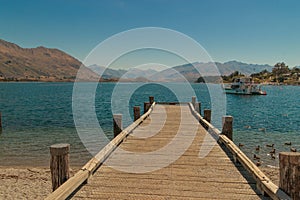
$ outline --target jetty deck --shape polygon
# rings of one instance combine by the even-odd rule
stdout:
[[[226,117],[222,132],[213,126],[206,117],[202,117],[195,109],[193,103],[184,103],[158,104],[154,102],[150,107],[147,112],[122,131],[93,158],[74,175],[48,196],[45,200],[62,199],[180,199],[292,199],[269,179],[232,141],[232,123],[226,124],[226,118],[232,121],[232,117]]]
[[[249,175],[247,176],[244,169],[235,165],[230,157],[226,153],[221,146],[212,144],[206,144],[208,148],[212,148],[208,155],[203,158],[199,158],[199,152],[204,139],[207,132],[199,123],[192,114],[189,107],[186,103],[185,105],[156,105],[153,110],[150,116],[142,123],[120,144],[119,148],[127,151],[113,152],[88,181],[73,197],[75,199],[218,199],[260,199],[264,197],[256,193],[255,188],[255,182]],[[128,157],[127,152],[135,152],[139,154],[150,152],[160,149],[171,143],[176,134],[179,135],[180,142],[176,141],[178,146],[174,150],[184,148],[182,144],[189,141],[183,141],[193,139],[191,144],[176,161],[165,166],[169,161],[168,157],[174,156],[173,152],[157,152],[157,160],[154,159],[150,162],[144,161],[132,163],[126,160]],[[134,173],[134,171],[147,170],[147,166],[150,172],[140,173]],[[155,167],[160,168],[160,166],[164,166],[160,169],[151,172]],[[164,123],[161,129],[157,132],[157,128],[162,126],[162,122]],[[152,136],[153,131],[157,133]],[[113,163],[113,167],[108,163]],[[209,145],[214,145],[213,147],[209,147]],[[123,172],[126,170],[130,172]]]

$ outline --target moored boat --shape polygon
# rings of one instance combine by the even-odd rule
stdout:
[[[266,91],[264,91],[260,88],[263,87],[259,84],[255,84],[250,77],[240,77],[242,78],[238,78],[234,79],[233,83],[225,85],[224,90],[225,88],[225,93],[230,94],[250,95],[266,95]]]

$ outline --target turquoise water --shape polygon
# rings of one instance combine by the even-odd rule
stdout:
[[[228,113],[234,116],[234,142],[237,144],[242,143],[246,146],[240,148],[251,158],[253,158],[253,154],[258,154],[262,159],[264,165],[278,166],[278,152],[285,151],[290,151],[291,146],[284,145],[285,142],[291,142],[293,147],[300,150],[300,87],[294,86],[266,86],[267,96],[238,96],[232,95],[227,97]],[[273,149],[265,146],[266,144],[273,144],[276,151],[275,160],[270,157],[269,152]],[[259,152],[255,151],[256,145],[260,145],[261,149]]]
[[[76,165],[82,165],[91,157],[81,142],[75,128],[72,111],[72,101],[73,83],[0,83],[0,110],[2,114],[3,131],[0,135],[0,165],[43,165],[48,166],[49,160],[49,145],[56,143],[71,143],[71,164]],[[278,158],[274,160],[267,154],[271,149],[264,145],[274,143],[277,151],[289,151],[290,146],[285,146],[284,142],[291,141],[293,147],[300,149],[300,105],[299,95],[300,87],[292,86],[265,86],[268,96],[246,96],[226,95],[227,114],[234,116],[234,143],[244,143],[243,150],[250,158],[255,153],[262,157],[264,164],[277,165]],[[100,83],[97,88],[95,99],[96,116],[103,130],[110,140],[112,136],[112,104],[114,113],[119,112],[128,112],[132,115],[132,107],[137,104],[143,108],[143,102],[148,101],[149,96],[155,96],[155,100],[163,102],[178,101],[191,101],[191,95],[182,83],[156,84],[148,84],[143,86],[136,83],[127,83],[121,84],[116,87],[116,83]],[[191,84],[193,89],[202,103],[202,108],[211,108],[211,103],[206,84]],[[115,97],[113,92],[115,88],[119,88],[123,93]],[[124,117],[124,126],[129,125],[133,119]],[[255,145],[260,145],[262,148],[260,152],[255,152]],[[128,95],[127,91],[138,87],[133,93]],[[83,83],[88,89],[92,83]],[[176,94],[171,91],[172,87],[176,90]],[[211,87],[220,87],[218,84]]]

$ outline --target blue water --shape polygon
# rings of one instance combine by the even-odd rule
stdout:
[[[77,133],[74,123],[72,109],[72,101],[73,83],[0,83],[0,110],[2,114],[3,131],[0,135],[0,165],[41,165],[48,166],[49,160],[49,145],[56,143],[71,143],[71,165],[83,165],[91,156],[86,150]],[[290,146],[285,146],[284,142],[292,141],[292,146],[300,149],[300,99],[299,101],[300,87],[294,86],[267,86],[263,88],[269,93],[265,96],[248,96],[226,95],[226,112],[234,117],[234,143],[244,143],[243,151],[250,157],[255,153],[260,155],[263,159],[264,164],[278,165],[278,159],[273,160],[268,154],[271,149],[264,146],[274,143],[277,151],[289,151]],[[155,96],[155,101],[166,102],[176,101],[185,102],[192,101],[190,92],[183,83],[148,84],[144,85],[136,83],[125,83],[116,85],[115,83],[100,83],[97,88],[95,98],[96,115],[101,127],[108,138],[112,140],[112,113],[122,113],[124,117],[124,127],[132,123],[132,106],[140,106],[143,110],[143,102],[148,101],[148,96]],[[192,84],[192,88],[202,105],[202,109],[211,107],[210,98],[206,84]],[[92,83],[82,83],[86,88],[86,93],[91,87]],[[260,145],[262,148],[260,152],[255,152],[255,145]],[[126,112],[130,112],[130,118],[126,117]],[[212,87],[220,87],[220,85],[212,85]],[[132,88],[133,92],[129,93]]]

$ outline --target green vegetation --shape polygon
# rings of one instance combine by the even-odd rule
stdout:
[[[218,76],[209,76],[203,77],[201,76],[194,82],[199,83],[207,83],[205,82],[210,83],[222,83],[222,79]]]
[[[284,62],[280,62],[275,64],[271,72],[264,70],[258,73],[251,74],[250,77],[252,77],[254,81],[254,82],[268,84],[281,84],[296,85],[300,85],[300,68],[296,67],[290,69]],[[244,75],[237,71],[234,72],[228,76],[222,76],[223,82],[232,82],[234,78],[242,77],[246,75]]]
[[[234,82],[232,81],[236,78],[242,77],[246,76],[238,71],[236,71],[234,72],[228,76],[222,76],[223,82]]]

